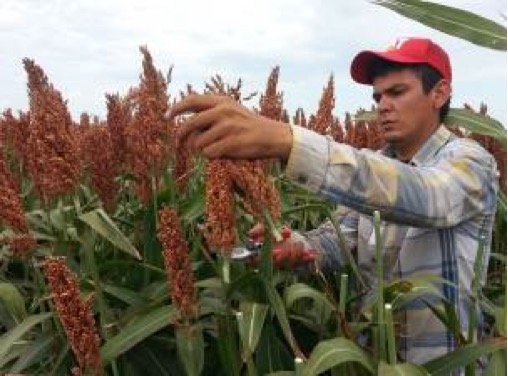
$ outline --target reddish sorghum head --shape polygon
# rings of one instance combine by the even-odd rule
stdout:
[[[133,103],[125,98],[123,99],[118,95],[106,94],[107,114],[107,126],[113,146],[113,151],[119,171],[123,171],[126,152],[126,130],[129,126],[132,120]]]
[[[0,118],[0,142],[3,143],[5,148],[8,149],[21,165],[24,166],[26,162],[26,151],[30,120],[30,116],[28,112],[24,112],[20,111],[17,119],[13,114],[11,109],[5,110]]]
[[[83,300],[80,295],[79,284],[76,276],[66,265],[65,258],[61,257],[47,257],[44,263],[44,273],[47,279],[51,295],[52,300],[67,337],[70,346],[75,356],[79,366],[79,371],[86,371],[90,372],[94,375],[98,375],[102,374],[102,362],[100,354],[100,339],[96,327],[92,311],[92,299]]]
[[[92,185],[97,192],[107,210],[112,210],[115,206],[117,194],[120,186],[116,180],[119,170],[110,133],[105,126],[92,126],[83,134],[82,144],[84,148],[83,156],[85,164],[92,180]]]
[[[78,146],[73,137],[71,116],[61,95],[49,82],[43,71],[33,60],[24,59],[23,63],[28,76],[28,87],[30,114],[30,121],[26,153],[28,169],[33,180],[36,191],[45,199],[70,192],[74,189],[78,182],[80,175],[80,162]]]
[[[168,275],[168,283],[172,302],[178,307],[182,319],[189,320],[196,318],[196,292],[194,288],[194,281],[191,262],[188,247],[183,235],[180,220],[175,209],[166,207],[159,210],[159,221],[158,238],[163,247],[163,254],[166,271]]]
[[[208,245],[214,249],[219,250],[227,254],[229,254],[236,242],[237,238],[236,230],[235,209],[233,186],[233,182],[230,175],[229,166],[226,160],[217,159],[207,161],[205,169],[206,202],[205,205],[206,228],[205,235]]]
[[[264,95],[261,95],[259,106],[260,106],[260,115],[261,115],[274,120],[281,121],[283,114],[283,94],[277,92],[277,88],[280,69],[277,65],[272,71],[269,77]]]
[[[134,177],[136,184],[136,191],[142,203],[147,204],[150,200],[153,192],[152,179],[155,179],[155,186],[157,186],[159,177],[166,167],[170,157],[171,145],[169,138],[170,121],[165,119],[165,114],[168,109],[168,103],[167,86],[163,75],[154,67],[152,58],[146,47],[141,47],[140,50],[143,55],[143,71],[139,88],[131,95],[136,105],[135,106],[132,122],[125,132],[126,161],[128,172]]]
[[[5,161],[3,155],[2,148],[0,148],[0,222],[1,224],[9,227],[18,232],[28,232],[28,227],[24,213],[20,196],[20,189],[18,183],[14,178]]]
[[[328,134],[329,129],[334,121],[333,110],[335,106],[334,85],[334,79],[333,75],[331,75],[327,84],[323,91],[319,104],[318,110],[315,117],[314,116],[312,124],[310,124],[310,128],[316,132],[323,135]]]

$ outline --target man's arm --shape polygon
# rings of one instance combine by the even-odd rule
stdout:
[[[333,142],[330,138],[319,135],[304,128],[293,126],[294,141],[286,169],[286,176],[301,186],[326,196],[341,204],[363,213],[371,215],[373,211],[380,210],[383,220],[419,227],[451,227],[480,213],[491,213],[495,211],[497,184],[497,171],[493,157],[474,141],[457,139],[444,145],[434,165],[414,167],[368,150],[358,150],[347,145]]]
[[[303,240],[308,247],[317,251],[317,264],[320,269],[326,272],[338,271],[340,267],[346,265],[348,262],[345,252],[354,252],[357,246],[359,213],[345,207],[340,207],[332,215],[334,223],[329,219],[322,223],[318,228],[301,234]],[[347,250],[342,249],[341,245],[337,232],[338,227],[345,239]]]

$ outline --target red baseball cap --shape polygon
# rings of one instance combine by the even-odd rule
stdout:
[[[363,84],[372,84],[372,81],[370,72],[373,62],[377,60],[383,60],[400,63],[427,63],[441,73],[443,77],[451,82],[452,72],[448,54],[438,45],[433,42],[429,39],[419,38],[408,38],[401,41],[397,41],[396,45],[390,47],[386,50],[381,52],[367,50],[358,53],[352,61],[350,70],[352,78],[357,82]]]

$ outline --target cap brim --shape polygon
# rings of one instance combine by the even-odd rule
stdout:
[[[370,69],[373,63],[378,60],[382,60],[401,63],[416,63],[420,62],[419,60],[410,58],[410,57],[400,55],[395,49],[390,51],[383,52],[363,51],[356,55],[351,64],[350,73],[352,78],[357,82],[363,84],[372,84],[372,80],[370,72]]]

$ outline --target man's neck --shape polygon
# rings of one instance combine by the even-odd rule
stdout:
[[[396,159],[404,163],[408,163],[427,141],[435,131],[439,128],[440,124],[439,124],[434,127],[425,135],[417,139],[411,140],[407,142],[403,143],[395,143],[392,145],[393,149]]]

